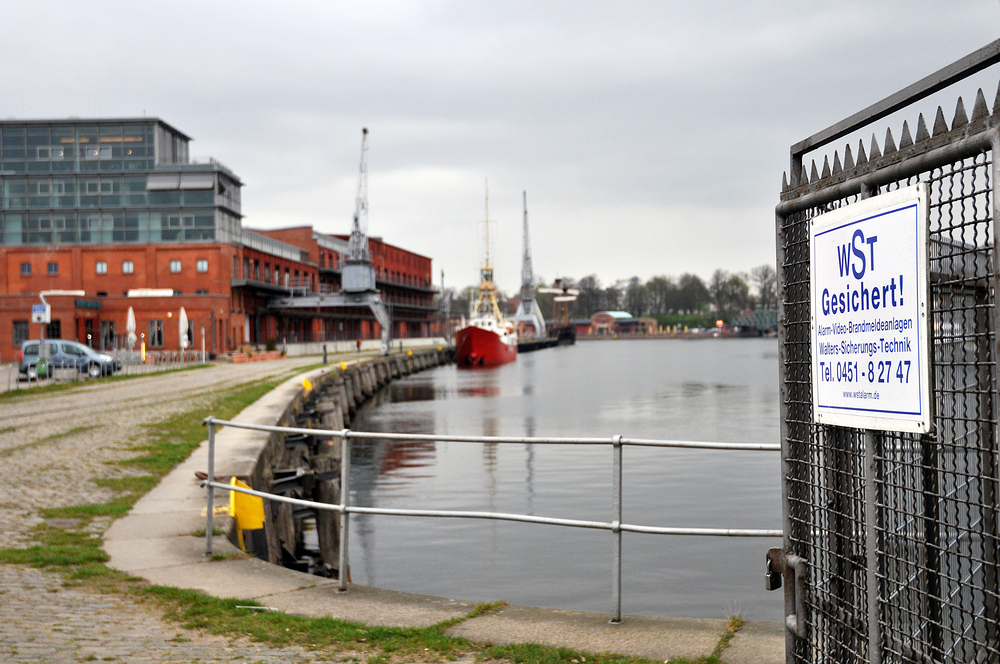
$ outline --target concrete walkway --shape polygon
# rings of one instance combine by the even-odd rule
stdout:
[[[215,554],[234,554],[233,558],[212,562],[205,557],[205,539],[193,534],[205,525],[205,493],[193,473],[207,469],[207,442],[137,503],[129,515],[115,522],[104,535],[104,547],[111,559],[108,565],[162,585],[199,590],[216,597],[254,598],[264,605],[297,615],[326,616],[374,625],[425,626],[469,613],[474,603],[411,594],[351,584],[347,593],[338,593],[335,581],[290,570],[252,558],[236,557],[241,552],[224,537],[214,537]],[[536,643],[593,652],[618,653],[664,661],[680,657],[695,658],[711,654],[726,628],[723,620],[625,616],[622,624],[610,625],[608,614],[508,606],[497,612],[462,622],[448,632],[478,642],[499,644]],[[784,662],[784,636],[781,624],[747,622],[722,657],[729,664]],[[260,432],[226,428],[216,434],[216,475],[247,476],[262,446]],[[306,378],[316,378],[325,368],[291,379],[239,414],[235,421],[273,425]],[[214,523],[226,529],[229,516],[216,515]],[[229,504],[217,496],[216,503]]]

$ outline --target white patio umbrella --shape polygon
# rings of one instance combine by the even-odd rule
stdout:
[[[188,329],[189,325],[187,316],[184,307],[181,307],[179,317],[180,343],[180,347],[183,352],[190,344],[190,340],[188,338]]]
[[[137,341],[137,337],[135,333],[136,329],[136,322],[133,308],[131,306],[128,308],[126,325],[127,337],[127,344],[130,351],[131,351]]]

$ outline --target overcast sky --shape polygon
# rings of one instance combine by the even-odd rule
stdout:
[[[677,2],[296,2],[87,2],[7,2],[0,86],[0,117],[29,118],[156,116],[193,137],[192,157],[216,157],[244,179],[243,210],[247,227],[270,228],[309,224],[324,232],[348,233],[354,206],[362,126],[370,129],[370,233],[434,259],[434,282],[459,287],[475,282],[480,259],[478,221],[484,217],[484,178],[490,178],[490,217],[496,221],[494,262],[500,287],[513,292],[521,283],[521,192],[527,190],[534,273],[546,279],[597,274],[603,284],[636,276],[746,270],[774,259],[774,212],[790,145],[971,52],[1000,36],[1000,2],[992,0]],[[1000,73],[995,68],[976,79],[992,103]],[[965,89],[939,94],[950,121],[957,97]]]

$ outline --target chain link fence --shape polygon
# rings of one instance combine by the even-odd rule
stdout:
[[[881,147],[873,136],[867,156],[862,143],[856,160],[850,148],[833,154],[834,167],[804,169],[800,152],[792,151],[792,182],[786,182],[777,214],[778,260],[783,323],[781,327],[784,554],[805,560],[804,586],[785,584],[788,662],[1000,662],[1000,591],[998,587],[998,491],[996,239],[994,223],[995,152],[1000,124],[996,105],[991,113],[980,90],[970,119],[960,99],[950,125],[939,107],[932,130],[920,116],[914,138],[905,124],[898,146],[889,132]],[[933,430],[927,434],[869,431],[813,423],[814,360],[811,348],[810,219],[871,196],[919,183],[929,183],[930,324]],[[878,120],[877,108],[868,118],[857,118],[822,137],[827,143]],[[999,42],[975,64],[980,69],[997,61]],[[928,76],[920,96],[933,87]],[[939,71],[936,90],[945,81]]]

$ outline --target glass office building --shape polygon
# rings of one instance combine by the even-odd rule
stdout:
[[[188,151],[191,138],[156,117],[137,119],[0,121],[0,246],[196,242],[241,242],[240,178],[218,161],[191,162]]]

